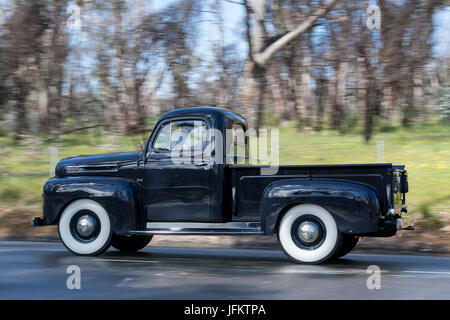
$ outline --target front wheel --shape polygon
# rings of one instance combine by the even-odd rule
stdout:
[[[315,264],[322,263],[332,258],[335,253],[341,245],[342,237],[332,216],[327,210],[320,206],[309,204],[302,204],[294,207],[286,212],[281,221],[278,230],[278,238],[282,248],[286,255],[292,260],[298,263],[308,263]]]
[[[59,236],[64,245],[72,252],[79,255],[97,255],[102,253],[108,249],[111,243],[112,234],[113,234],[109,216],[105,209],[97,202],[89,199],[81,199],[70,203],[65,209],[61,215],[58,225]]]
[[[136,236],[138,235],[122,236],[114,235],[112,242],[112,246],[118,250],[124,252],[131,253],[136,252],[148,245],[148,244],[151,240],[153,236]]]

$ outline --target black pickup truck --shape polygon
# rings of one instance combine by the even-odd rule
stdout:
[[[64,158],[57,164],[54,177],[46,181],[43,192],[43,216],[34,218],[31,225],[38,226],[58,224],[60,238],[68,250],[80,255],[98,255],[112,246],[121,251],[133,252],[145,247],[155,235],[277,235],[284,253],[295,262],[320,263],[347,254],[355,247],[359,237],[392,237],[401,227],[401,214],[406,212],[405,195],[408,191],[407,174],[403,166],[387,164],[279,166],[275,173],[266,174],[263,166],[229,163],[243,154],[236,154],[238,147],[247,151],[248,138],[244,139],[243,146],[235,141],[235,136],[226,134],[226,130],[247,131],[247,123],[244,118],[228,110],[208,107],[176,109],[167,113],[160,118],[141,152],[86,155]]]

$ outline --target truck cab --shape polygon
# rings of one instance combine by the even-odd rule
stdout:
[[[70,251],[82,255],[97,255],[108,249],[110,245],[122,251],[137,251],[149,243],[154,235],[271,235],[276,233],[285,254],[295,262],[310,263],[321,263],[344,255],[352,250],[361,236],[393,236],[401,226],[401,215],[406,212],[405,195],[408,191],[407,173],[403,166],[388,164],[278,166],[276,171],[269,173],[261,166],[248,164],[248,128],[246,120],[241,116],[228,110],[209,107],[179,109],[166,113],[158,121],[142,151],[127,153],[84,155],[62,159],[56,166],[55,176],[46,182],[43,194],[44,198],[43,217],[33,218],[34,226],[58,224],[60,239]],[[241,140],[236,133],[245,134]]]

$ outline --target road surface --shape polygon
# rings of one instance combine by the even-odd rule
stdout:
[[[281,251],[273,250],[228,249],[210,248],[148,247],[136,254],[126,255],[112,249],[99,257],[79,257],[68,252],[61,243],[0,241],[0,299],[231,299],[450,299],[450,257],[374,254],[351,254],[331,264],[323,265],[299,265],[290,262]],[[367,268],[372,265],[380,266],[380,289],[368,289],[367,284],[368,277]],[[68,267],[73,265],[80,267],[80,289],[67,289],[67,278],[74,274],[66,274]],[[377,285],[372,277],[371,285]]]

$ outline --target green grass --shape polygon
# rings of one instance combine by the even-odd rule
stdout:
[[[418,126],[407,130],[399,128],[376,133],[371,141],[366,144],[361,135],[357,134],[340,135],[332,131],[324,131],[320,133],[296,133],[292,126],[283,127],[280,131],[280,163],[285,164],[341,164],[370,163],[377,162],[376,141],[384,141],[385,161],[395,164],[405,164],[408,172],[409,187],[410,191],[407,195],[407,202],[411,211],[418,215],[426,206],[425,216],[430,215],[435,212],[450,213],[450,131],[448,126],[435,124]]]
[[[347,135],[342,135],[335,131],[325,130],[318,133],[311,130],[298,131],[294,122],[280,128],[280,164],[339,164],[372,163],[377,162],[376,141],[384,141],[385,161],[395,164],[405,164],[408,171],[410,190],[407,196],[407,202],[411,212],[416,215],[431,219],[437,213],[450,214],[450,131],[448,126],[438,124],[415,126],[407,130],[399,126],[379,127],[370,142],[366,143],[358,130],[349,130]],[[42,142],[38,139],[33,143],[22,146],[17,145],[7,136],[0,137],[0,206],[40,204],[42,187],[49,174],[50,156],[49,147],[54,146],[58,148],[58,159],[72,155],[105,152],[130,151],[136,150],[140,140],[146,140],[148,135],[139,135],[128,137],[104,135],[100,130],[89,130],[88,132],[71,134],[63,137],[56,143],[51,144]]]

